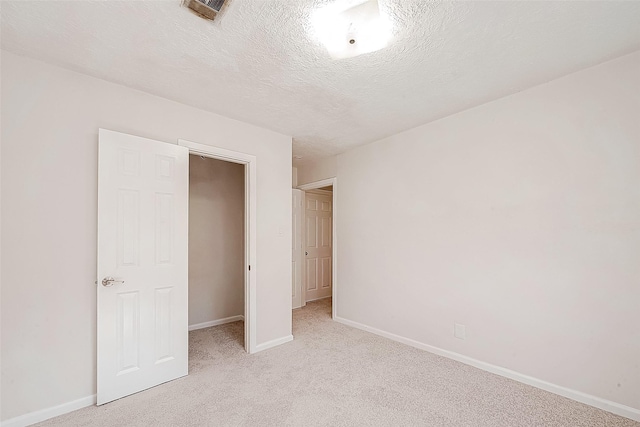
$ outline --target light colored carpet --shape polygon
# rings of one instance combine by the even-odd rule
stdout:
[[[242,348],[243,324],[239,322],[190,332],[190,372],[188,376],[100,407],[90,407],[44,422],[43,426],[416,426],[640,426],[635,422],[481,370],[355,329],[333,322],[330,318],[330,299],[309,303],[305,308],[294,310],[294,341],[254,355],[247,355]]]

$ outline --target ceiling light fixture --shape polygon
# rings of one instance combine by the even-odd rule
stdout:
[[[337,59],[352,57],[379,50],[387,46],[391,38],[392,27],[388,18],[380,13],[377,0],[367,0],[346,9],[342,8],[336,3],[316,11],[311,18],[316,37],[324,44],[332,58]]]

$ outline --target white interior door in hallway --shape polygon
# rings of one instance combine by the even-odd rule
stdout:
[[[332,296],[332,195],[307,192],[305,198],[305,302]]]
[[[189,149],[179,146],[111,131],[99,130],[97,305],[97,403],[102,404],[186,375],[188,371],[188,210]]]

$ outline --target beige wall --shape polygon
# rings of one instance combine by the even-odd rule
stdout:
[[[244,165],[208,158],[190,155],[189,160],[189,326],[244,314]]]
[[[640,52],[630,55],[347,152],[338,157],[338,254],[337,313],[341,317],[640,410]],[[453,322],[467,325],[466,341],[453,337]]]
[[[297,184],[298,186],[325,179],[336,177],[337,169],[337,156],[325,158],[310,162],[300,163],[297,167]]]
[[[89,396],[95,393],[96,365],[96,288],[97,146],[98,128],[105,128],[175,144],[180,138],[254,155],[257,159],[257,344],[291,335],[291,137],[283,135],[151,95],[2,51],[2,167],[2,226],[1,365],[2,414],[3,420]]]
[[[296,167],[292,167],[292,188],[293,188],[297,187],[298,183],[297,185],[298,178],[297,180],[298,169]]]

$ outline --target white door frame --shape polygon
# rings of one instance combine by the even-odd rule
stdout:
[[[301,185],[296,188],[305,191],[322,188],[328,186],[333,186],[332,207],[332,319],[337,319],[337,287],[338,283],[337,276],[337,232],[337,197],[338,193],[337,178],[333,177]],[[303,278],[303,289],[306,285],[305,280]],[[306,273],[303,273],[303,277],[306,278]],[[303,263],[303,268],[307,267]]]
[[[292,298],[292,309],[304,307],[305,301],[303,290],[303,258],[302,254],[303,250],[303,233],[305,192],[294,187],[292,190],[292,244],[292,259],[294,266],[292,269],[292,281],[295,291],[296,301]],[[295,199],[298,195],[298,200]]]
[[[245,201],[244,205],[245,215],[245,267],[249,270],[245,270],[244,289],[244,335],[245,349],[249,354],[256,353],[256,293],[257,241],[256,209],[257,203],[257,177],[256,173],[257,161],[255,156],[195,142],[179,139],[177,144],[190,149],[188,153],[244,165],[245,175]]]

